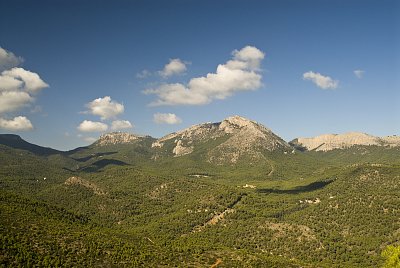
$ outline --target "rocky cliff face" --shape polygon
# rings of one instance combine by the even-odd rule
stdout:
[[[291,150],[291,146],[271,131],[257,122],[249,120],[239,116],[232,116],[218,123],[207,123],[193,126],[184,130],[168,135],[158,140],[152,144],[153,149],[163,148],[165,144],[173,142],[174,146],[172,152],[176,157],[193,153],[201,145],[210,144],[207,154],[207,161],[216,164],[228,162],[235,163],[242,157],[246,156],[256,160],[264,157],[263,151],[287,150]]]
[[[316,137],[308,138],[297,138],[290,143],[298,147],[302,147],[307,150],[324,151],[328,151],[336,149],[345,149],[357,145],[368,146],[372,145],[381,146],[387,146],[389,147],[400,146],[400,136],[396,136],[378,137],[370,135],[364,133],[354,132],[342,134],[329,134],[321,135]]]
[[[127,144],[132,143],[140,139],[145,137],[146,136],[141,136],[128,133],[120,132],[112,132],[114,133],[109,133],[101,135],[100,137],[95,143],[96,146],[114,145],[119,144]]]

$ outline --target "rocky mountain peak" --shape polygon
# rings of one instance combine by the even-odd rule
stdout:
[[[290,150],[291,146],[264,126],[254,121],[236,115],[226,118],[222,122],[212,123],[207,123],[196,125],[175,133],[166,136],[154,142],[152,147],[162,149],[166,143],[170,144],[173,143],[173,147],[172,152],[176,157],[189,154],[196,152],[196,148],[210,146],[207,152],[207,161],[215,163],[229,162],[234,163],[244,156],[254,159],[262,159],[265,151],[286,150]],[[220,142],[215,141],[220,140]]]
[[[111,145],[120,144],[125,144],[134,142],[140,138],[145,137],[129,133],[121,132],[111,132],[113,133],[108,133],[101,135],[99,139],[97,140],[95,144],[99,146]]]
[[[237,116],[232,116],[225,119],[219,124],[219,129],[227,133],[232,133],[239,129],[251,127],[254,127],[254,124],[256,124],[256,122],[248,120],[248,119],[242,117],[235,115]]]
[[[243,117],[237,115],[226,118],[221,123],[221,124],[226,123],[224,124],[229,124],[236,125],[240,127],[245,127],[253,124],[257,122],[253,121],[252,121]]]

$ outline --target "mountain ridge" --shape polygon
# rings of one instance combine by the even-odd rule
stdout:
[[[400,147],[400,136],[393,135],[391,136],[380,137],[360,132],[350,132],[339,134],[324,134],[312,137],[299,137],[287,142],[263,125],[255,121],[236,115],[225,118],[220,122],[209,122],[197,124],[187,128],[166,135],[158,139],[147,135],[141,135],[125,132],[112,132],[102,134],[95,142],[88,146],[66,151],[62,151],[30,143],[26,141],[16,134],[0,134],[0,145],[8,146],[13,148],[26,150],[39,155],[46,156],[54,154],[66,154],[76,151],[81,148],[87,148],[91,146],[100,147],[114,145],[133,144],[148,139],[151,143],[151,149],[157,152],[161,151],[166,143],[173,141],[172,147],[170,151],[164,153],[176,157],[192,154],[195,150],[194,143],[201,143],[207,140],[226,139],[225,141],[221,142],[209,157],[215,159],[221,159],[226,156],[217,156],[219,150],[230,150],[233,148],[239,149],[234,152],[229,153],[232,162],[236,162],[238,157],[245,151],[249,152],[251,149],[271,151],[280,150],[289,150],[298,149],[304,151],[320,151],[324,152],[336,149],[347,149],[354,145],[367,146]]]
[[[30,143],[21,138],[19,135],[13,134],[0,134],[0,145],[2,145],[10,147],[16,149],[25,150],[35,154],[43,156],[47,156],[55,154],[61,154],[64,152],[49,147],[45,147]]]
[[[148,138],[155,139],[150,136],[144,135],[139,135],[131,133],[123,132],[109,132],[111,133],[106,133],[101,135],[98,140],[97,140],[92,144],[95,146],[102,146],[120,144],[130,144],[145,138]]]
[[[391,136],[379,137],[360,132],[349,132],[341,134],[325,134],[313,137],[307,138],[296,138],[289,143],[298,148],[302,148],[309,151],[330,151],[336,149],[344,149],[349,148],[356,145],[363,146],[375,146],[392,147],[396,147],[400,146],[400,136]]]

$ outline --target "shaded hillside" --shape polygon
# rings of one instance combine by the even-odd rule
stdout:
[[[53,149],[45,147],[43,147],[27,142],[20,137],[20,136],[12,134],[0,134],[0,144],[3,145],[16,149],[25,150],[30,152],[36,155],[43,156],[47,156],[57,154],[62,154],[63,152]]]

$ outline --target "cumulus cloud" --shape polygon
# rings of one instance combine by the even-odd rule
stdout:
[[[228,61],[227,65],[231,68],[248,69],[252,69],[256,70],[259,69],[262,60],[264,59],[265,55],[262,51],[254,47],[250,46],[246,46],[240,50],[235,50],[232,52],[233,58],[233,60]]]
[[[94,115],[100,116],[102,120],[112,118],[124,112],[124,105],[119,103],[112,100],[110,96],[105,96],[104,98],[100,98],[96,99],[91,102],[90,102],[85,106],[90,109],[89,110],[88,112]]]
[[[0,118],[0,128],[1,128],[12,131],[23,131],[32,130],[33,128],[33,126],[30,120],[27,118],[23,116],[19,116],[12,119],[13,120],[9,120],[2,118]]]
[[[18,57],[11,52],[4,49],[0,47],[0,71],[1,71],[15,67],[19,65],[23,62],[23,58],[22,57]]]
[[[22,57],[17,57],[12,53],[0,47],[0,114],[3,114],[16,111],[28,106],[35,101],[34,95],[44,88],[49,87],[47,83],[43,81],[37,73],[18,67],[23,61]],[[33,129],[31,121],[22,115],[10,120],[0,117],[0,127],[8,130],[21,131],[29,130]]]
[[[339,81],[337,80],[333,80],[331,77],[322,75],[323,74],[312,72],[314,71],[310,71],[303,74],[303,79],[306,80],[310,80],[320,88],[325,89],[336,89],[338,86]]]
[[[172,113],[157,113],[153,115],[153,121],[158,124],[177,124],[182,123],[182,121],[179,117]]]
[[[15,111],[29,104],[35,100],[26,92],[14,91],[5,91],[1,92],[0,90],[0,113],[11,112]]]
[[[0,75],[0,91],[24,91],[33,94],[38,93],[42,89],[50,86],[42,80],[38,74],[24,69],[22,68],[16,67],[11,69],[3,71]]]
[[[259,69],[261,62],[265,56],[263,52],[255,47],[247,46],[239,50],[232,51],[233,59],[224,64],[219,64],[215,73],[209,73],[205,76],[191,79],[187,85],[179,83],[171,84],[164,84],[157,87],[144,90],[144,94],[154,94],[158,97],[156,101],[150,103],[151,106],[170,105],[202,105],[207,104],[216,99],[224,99],[240,91],[247,91],[256,90],[261,87],[262,83],[261,81],[262,77]]]
[[[103,132],[107,130],[108,129],[108,125],[104,123],[100,122],[95,122],[87,120],[85,120],[78,126],[78,130],[84,132]]]
[[[9,70],[7,70],[3,71],[1,75],[2,77],[6,77],[19,81],[20,81],[19,86],[20,87],[13,89],[16,90],[20,89],[31,93],[36,93],[40,91],[40,90],[44,88],[49,87],[49,85],[42,80],[38,74],[24,69],[22,68],[16,67]],[[5,86],[9,85],[10,81],[9,79],[7,84],[7,78],[1,82],[5,83]],[[4,85],[0,83],[0,87],[1,89]]]
[[[356,77],[360,79],[362,78],[365,72],[366,71],[362,70],[357,69],[359,70],[354,70],[353,72]]]
[[[124,105],[112,100],[110,96],[104,96],[106,97],[96,99],[90,102],[85,105],[89,110],[82,113],[89,113],[95,115],[100,116],[101,120],[115,119],[118,115],[124,113]],[[85,120],[78,126],[78,130],[84,132],[103,132],[108,130],[108,125],[104,123],[100,122],[96,122]],[[126,120],[115,120],[111,122],[111,130],[115,131],[118,130],[132,128],[133,124]]]
[[[0,75],[0,113],[9,112],[17,110],[33,102],[34,101],[33,94],[48,86],[48,84],[43,81],[38,74],[28,71],[22,68],[12,68],[12,69],[3,71]]]
[[[129,121],[125,120],[116,120],[112,122],[111,129],[115,131],[116,130],[128,129],[133,127],[133,126]]]
[[[182,61],[179,59],[170,59],[170,62],[164,66],[163,70],[158,72],[160,75],[165,78],[175,75],[181,74],[185,72],[187,69],[186,64]]]
[[[3,73],[0,76],[0,91],[16,91],[21,89],[23,85],[23,81],[17,79],[13,77],[5,75],[4,76]]]

